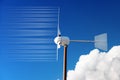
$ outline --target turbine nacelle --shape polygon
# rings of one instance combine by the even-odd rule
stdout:
[[[70,41],[69,37],[63,36],[57,36],[54,40],[55,43],[60,46],[64,46],[69,45]],[[59,46],[58,48],[60,48]]]

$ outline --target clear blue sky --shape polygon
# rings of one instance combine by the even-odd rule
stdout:
[[[108,44],[109,44],[108,48],[110,49],[112,46],[120,44],[120,1],[118,0],[1,0],[0,3],[0,80],[57,80],[58,78],[61,80],[62,80],[62,63],[63,49],[62,47],[59,51],[59,59],[57,63],[57,61],[51,62],[10,62],[9,59],[6,58],[7,54],[6,55],[8,46],[5,43],[5,41],[7,41],[6,37],[4,30],[8,28],[7,26],[5,27],[2,26],[2,23],[8,15],[7,13],[3,12],[5,8],[3,7],[16,6],[46,6],[59,7],[61,8],[60,17],[60,27],[62,34],[62,35],[66,35],[70,37],[70,39],[90,39],[90,40],[94,39],[94,36],[103,33],[108,33]],[[94,45],[90,43],[86,44],[87,43],[70,43],[69,47],[68,48],[68,70],[73,69],[74,69],[76,63],[79,58],[80,55],[89,53],[93,48],[94,50]],[[4,13],[4,17],[3,15]]]

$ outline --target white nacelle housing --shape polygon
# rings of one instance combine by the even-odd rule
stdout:
[[[59,36],[55,38],[54,41],[56,44],[64,46],[69,44],[70,40],[69,38],[64,36],[60,36],[59,38]]]

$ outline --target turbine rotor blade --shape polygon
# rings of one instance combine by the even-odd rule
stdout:
[[[58,47],[56,50],[56,59],[58,62]]]
[[[60,47],[59,43],[58,45],[57,43],[57,49],[61,48]]]
[[[60,47],[59,43],[58,45],[57,43],[56,55],[56,59],[58,62],[58,50]]]
[[[60,28],[59,27],[59,20],[60,12],[60,8],[58,8],[58,20],[57,31],[57,36],[61,36]]]
[[[60,29],[58,24],[57,32],[57,36],[61,36],[61,34]]]
[[[60,29],[59,26],[59,18],[60,14],[59,16],[60,12],[60,8],[58,8],[58,17],[57,30],[57,36],[60,37],[61,35]],[[59,42],[58,44],[55,40],[56,45],[57,43],[56,54],[56,59],[58,62],[58,50],[60,47]]]

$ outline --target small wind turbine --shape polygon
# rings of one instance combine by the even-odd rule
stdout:
[[[101,49],[101,50],[105,50],[106,52],[107,48],[107,33],[105,33],[98,35],[94,37],[94,40],[70,40],[70,38],[66,36],[61,36],[61,34],[59,26],[59,11],[61,10],[58,10],[58,20],[57,33],[57,37],[55,37],[54,41],[56,45],[57,43],[57,61],[58,59],[58,49],[62,46],[64,46],[64,51],[63,66],[63,80],[67,80],[67,48],[70,42],[82,42],[83,44],[83,42],[87,43],[91,43],[91,42],[95,44],[95,47]]]

